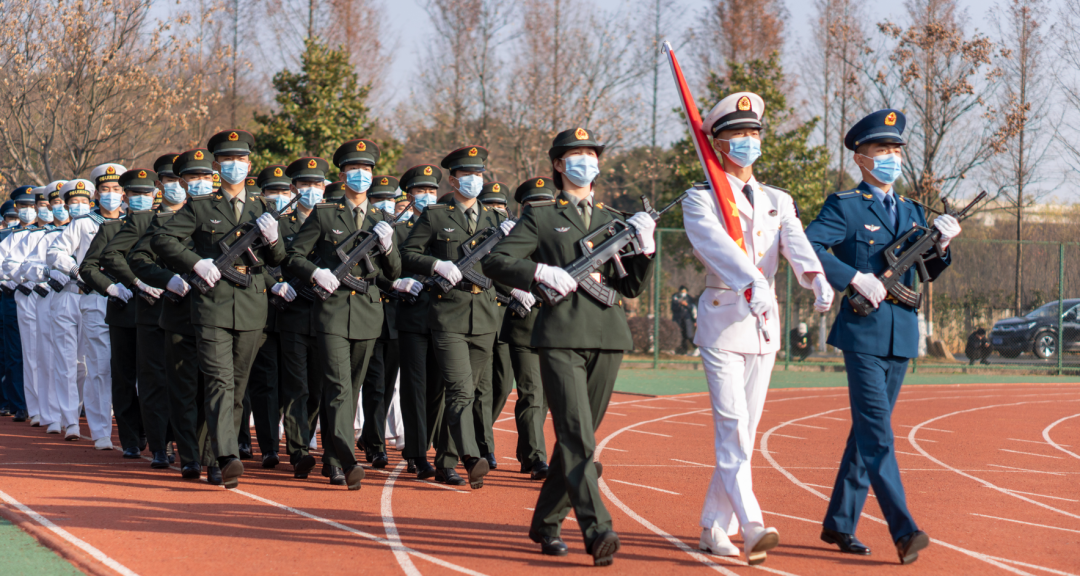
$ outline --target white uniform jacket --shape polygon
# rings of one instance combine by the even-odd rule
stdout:
[[[728,173],[728,179],[737,205],[723,208],[739,212],[746,253],[732,239],[723,224],[715,194],[707,184],[699,184],[690,190],[682,205],[684,225],[696,256],[706,269],[706,289],[698,301],[697,331],[694,342],[698,346],[748,354],[765,354],[778,352],[782,339],[780,320],[774,312],[767,319],[767,327],[771,340],[766,342],[749,308],[744,292],[756,278],[765,277],[773,287],[781,253],[789,261],[801,286],[811,288],[812,273],[823,273],[822,266],[806,236],[791,197],[784,191],[760,184],[752,177],[749,183],[755,190],[753,208],[742,191],[744,183]]]
[[[14,289],[18,284],[22,284],[24,280],[21,275],[21,269],[27,258],[28,253],[33,246],[27,240],[37,228],[18,228],[0,242],[0,257],[2,261],[0,269],[8,287]]]
[[[99,214],[93,213],[75,218],[64,228],[59,237],[47,249],[47,263],[49,267],[66,275],[70,273],[72,268],[81,264],[89,247],[103,220]]]

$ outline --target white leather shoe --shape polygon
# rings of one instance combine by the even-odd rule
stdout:
[[[317,448],[317,434],[312,433],[312,437],[311,440],[309,444],[309,449],[312,450],[316,450]]]
[[[720,556],[739,556],[739,550],[730,540],[724,531],[716,526],[710,529],[703,528],[699,542],[699,550]]]
[[[48,425],[46,432],[48,434],[60,434],[61,430],[61,427],[59,423],[55,423]]]
[[[32,427],[39,427],[40,425],[40,416],[36,415],[32,415],[30,420],[31,426]]]
[[[110,438],[100,438],[95,441],[95,450],[110,450],[114,449],[114,445],[112,443]]]
[[[72,425],[66,428],[65,435],[65,440],[72,441],[81,439],[81,433],[80,435],[79,425]]]
[[[766,528],[756,523],[752,523],[743,529],[744,543],[744,549],[747,559],[748,564],[752,566],[763,563],[766,559],[766,552],[776,547],[779,543],[778,531],[774,528]]]

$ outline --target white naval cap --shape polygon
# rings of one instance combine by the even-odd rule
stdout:
[[[722,130],[728,130],[742,128],[761,128],[761,122],[764,112],[764,102],[760,96],[751,92],[739,92],[727,96],[714,106],[703,120],[702,129],[706,133],[715,137]]]
[[[90,179],[94,182],[95,186],[100,186],[102,183],[118,181],[120,176],[127,171],[125,167],[119,164],[111,163],[107,163],[98,166],[93,169],[91,173]]]
[[[82,179],[74,179],[64,183],[60,191],[65,201],[75,197],[84,197],[89,198],[95,191],[95,187],[93,183],[88,180]]]

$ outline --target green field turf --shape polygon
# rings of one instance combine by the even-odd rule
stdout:
[[[73,576],[83,574],[78,569],[48,548],[40,544],[36,539],[4,519],[0,519],[0,574],[13,574],[41,576]]]

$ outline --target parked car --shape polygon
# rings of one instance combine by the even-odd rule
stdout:
[[[992,348],[1005,358],[1014,358],[1028,350],[1040,359],[1052,358],[1057,354],[1059,338],[1058,333],[1058,301],[1053,301],[1042,306],[1022,317],[1006,318],[995,323],[989,335]],[[1064,334],[1062,350],[1067,351],[1080,351],[1080,299],[1065,300],[1062,307],[1061,328]]]

